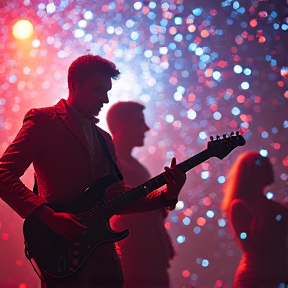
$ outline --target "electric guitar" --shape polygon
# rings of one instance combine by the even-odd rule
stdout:
[[[32,258],[34,263],[36,263],[41,272],[44,272],[55,278],[63,278],[71,275],[80,269],[93,250],[102,243],[115,242],[119,241],[127,237],[129,233],[128,229],[121,232],[116,232],[111,229],[109,223],[109,219],[123,207],[134,202],[166,184],[164,172],[138,186],[116,197],[109,201],[106,201],[104,195],[108,187],[120,179],[112,175],[106,176],[94,182],[90,187],[85,190],[81,196],[71,201],[48,203],[47,205],[57,212],[67,212],[76,215],[79,222],[88,227],[84,236],[80,236],[78,241],[73,243],[54,233],[48,226],[32,213],[28,217],[24,222],[23,229],[26,249],[25,251],[28,258]],[[223,135],[222,139],[218,136],[214,139],[210,137],[211,141],[208,142],[207,148],[198,154],[176,165],[184,173],[210,158],[214,156],[222,160],[225,157],[236,147],[245,145],[245,139],[236,131],[236,136],[233,132],[229,135]]]

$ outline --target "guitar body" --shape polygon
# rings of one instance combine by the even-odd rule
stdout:
[[[118,180],[117,176],[109,175],[97,181],[79,197],[70,201],[50,203],[47,205],[57,212],[67,212],[75,215],[79,218],[79,222],[87,226],[86,234],[80,237],[78,241],[74,243],[70,242],[62,237],[53,233],[49,227],[37,217],[32,214],[24,221],[23,230],[26,247],[29,252],[29,256],[33,258],[40,270],[45,273],[56,278],[63,278],[71,275],[81,268],[86,259],[97,246],[103,243],[107,243],[119,241],[128,236],[129,232],[127,229],[122,232],[114,232],[111,228],[109,222],[110,216],[106,217],[102,207],[105,207],[105,202],[104,195],[108,187]]]

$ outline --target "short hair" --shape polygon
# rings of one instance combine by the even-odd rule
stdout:
[[[113,79],[117,79],[120,73],[115,64],[109,60],[105,59],[98,55],[87,54],[79,57],[72,62],[68,70],[68,86],[69,90],[72,90],[73,86],[76,84],[83,87],[84,82],[89,78],[93,76],[96,72],[100,72],[107,75]]]
[[[114,135],[121,124],[124,124],[128,122],[131,118],[132,112],[136,110],[141,111],[145,109],[144,105],[140,103],[132,101],[121,101],[116,103],[111,106],[107,113],[106,119],[107,121],[108,127],[112,135]]]

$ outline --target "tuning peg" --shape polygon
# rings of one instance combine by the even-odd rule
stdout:
[[[230,136],[233,136],[234,134],[233,130],[230,134]]]
[[[213,141],[214,139],[214,137],[212,136],[210,136],[210,140]]]
[[[223,134],[223,138],[226,139],[227,135],[228,134]]]
[[[219,140],[220,138],[219,134],[218,136],[217,134],[216,139]]]
[[[239,136],[239,131],[236,131],[236,136]]]

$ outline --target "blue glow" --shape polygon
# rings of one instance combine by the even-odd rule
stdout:
[[[240,114],[241,112],[241,110],[237,107],[233,107],[231,111],[232,114],[236,116]]]
[[[280,175],[280,179],[284,181],[288,180],[288,175],[284,173],[283,173]]]
[[[109,10],[112,10],[116,8],[116,3],[115,2],[111,2],[110,4],[109,2]]]
[[[272,128],[272,133],[275,134],[278,132],[278,129],[275,127]]]
[[[197,56],[201,56],[204,52],[202,48],[201,47],[197,47],[195,51],[195,53]]]
[[[219,219],[218,221],[218,225],[221,227],[225,227],[226,225],[226,220],[224,219]]]
[[[135,23],[133,20],[129,19],[126,23],[126,27],[129,28],[133,27]]]
[[[109,28],[108,26],[106,30],[108,34],[113,34],[115,30],[113,26],[109,26]]]
[[[170,43],[168,46],[169,49],[171,50],[175,50],[177,46],[176,45],[175,43]]]
[[[192,120],[196,118],[197,114],[193,109],[190,109],[187,113],[187,117]]]
[[[271,61],[271,56],[270,55],[266,55],[265,58],[266,61]]]
[[[243,69],[242,68],[240,65],[235,65],[233,69],[236,74],[238,74],[242,73]]]
[[[196,16],[200,16],[202,14],[203,10],[202,8],[197,8],[193,10],[192,13]]]
[[[174,99],[177,101],[181,101],[182,97],[183,98],[181,94],[179,92],[175,92],[174,95]]]
[[[168,48],[166,47],[160,47],[159,49],[159,53],[163,55],[168,53]]]
[[[280,27],[279,23],[274,23],[273,26],[275,30],[278,30]]]
[[[248,90],[250,88],[250,84],[247,82],[245,81],[240,84],[242,85],[240,85],[243,90]]]
[[[246,8],[242,7],[240,8],[236,11],[242,14],[244,14],[246,10],[244,9]]]
[[[266,149],[262,148],[261,148],[259,152],[260,155],[264,157],[267,157],[268,155],[268,151]]]
[[[183,224],[185,225],[189,225],[191,223],[191,219],[189,217],[185,217],[183,220]]]
[[[199,133],[199,138],[203,140],[207,139],[207,135],[206,132],[203,131]]]
[[[197,47],[197,44],[196,43],[192,43],[188,46],[188,50],[191,51],[195,51]]]
[[[264,139],[268,138],[268,134],[267,131],[263,131],[261,134],[262,138],[264,138]]]
[[[181,244],[185,242],[186,239],[184,235],[181,235],[177,237],[177,242]]]
[[[248,26],[249,25],[245,22],[241,22],[240,25],[242,28],[247,28]]]
[[[160,24],[163,26],[167,26],[168,24],[168,20],[163,18],[162,20],[161,18]]]
[[[283,218],[282,217],[279,213],[276,217],[276,220],[279,221]]]
[[[84,36],[85,34],[85,32],[81,29],[76,29],[74,33],[74,37],[76,38],[80,38]]]
[[[246,232],[241,232],[239,236],[240,239],[243,240],[247,238],[247,236]]]
[[[15,83],[17,80],[17,76],[14,75],[9,77],[9,82],[11,83]]]
[[[226,179],[225,176],[219,176],[218,179],[218,183],[222,184],[225,183]]]
[[[178,222],[178,216],[172,216],[171,218],[171,222],[176,223]]]
[[[221,113],[217,111],[213,113],[213,118],[216,120],[220,120],[222,117]]]
[[[221,73],[218,71],[214,71],[213,73],[213,77],[216,81],[217,80],[221,79]]]
[[[175,155],[174,151],[167,151],[166,154],[166,158],[173,158]]]
[[[151,9],[155,9],[156,7],[156,3],[154,2],[150,2],[149,5],[150,10]]]
[[[236,9],[238,9],[240,6],[239,2],[237,1],[236,0],[233,4],[233,8]]]
[[[201,228],[198,226],[197,225],[194,229],[194,233],[197,234],[199,234],[201,232]]]
[[[216,52],[212,52],[214,53],[211,53],[211,59],[214,60],[218,58],[218,54]]]
[[[139,37],[139,33],[134,31],[131,33],[131,39],[133,40],[137,40]]]
[[[152,56],[153,54],[151,50],[147,50],[144,52],[144,56],[147,58],[153,57]]]
[[[202,171],[201,174],[201,178],[204,179],[204,180],[209,178],[209,171]]]
[[[165,119],[167,123],[172,123],[174,120],[174,116],[170,114],[166,115]]]
[[[135,2],[134,5],[134,9],[136,10],[140,10],[142,7],[142,3],[138,1],[139,2]]]
[[[285,120],[283,123],[283,127],[286,128],[288,128],[288,120]]]
[[[182,17],[175,17],[174,21],[176,25],[181,25],[183,21]]]
[[[213,218],[215,214],[212,210],[208,210],[206,213],[206,216],[209,218]]]
[[[183,39],[183,35],[179,34],[177,34],[176,36],[175,34],[174,40],[177,42],[181,42]]]
[[[272,191],[267,191],[266,194],[266,198],[270,200],[271,199],[275,196],[274,195]]]
[[[234,22],[231,18],[227,18],[226,22],[227,22],[228,25],[232,25]]]
[[[248,76],[252,74],[252,70],[249,68],[245,68],[243,72],[244,74]]]
[[[149,12],[147,15],[148,18],[151,19],[155,19],[157,15],[157,14],[153,12]]]
[[[150,38],[150,42],[152,43],[156,43],[158,40],[158,36],[156,35],[152,35]]]
[[[277,65],[277,61],[275,59],[271,59],[270,65],[271,64],[272,66],[276,66]]]
[[[202,266],[204,267],[208,267],[209,265],[209,261],[207,259],[203,259],[202,262]]]

